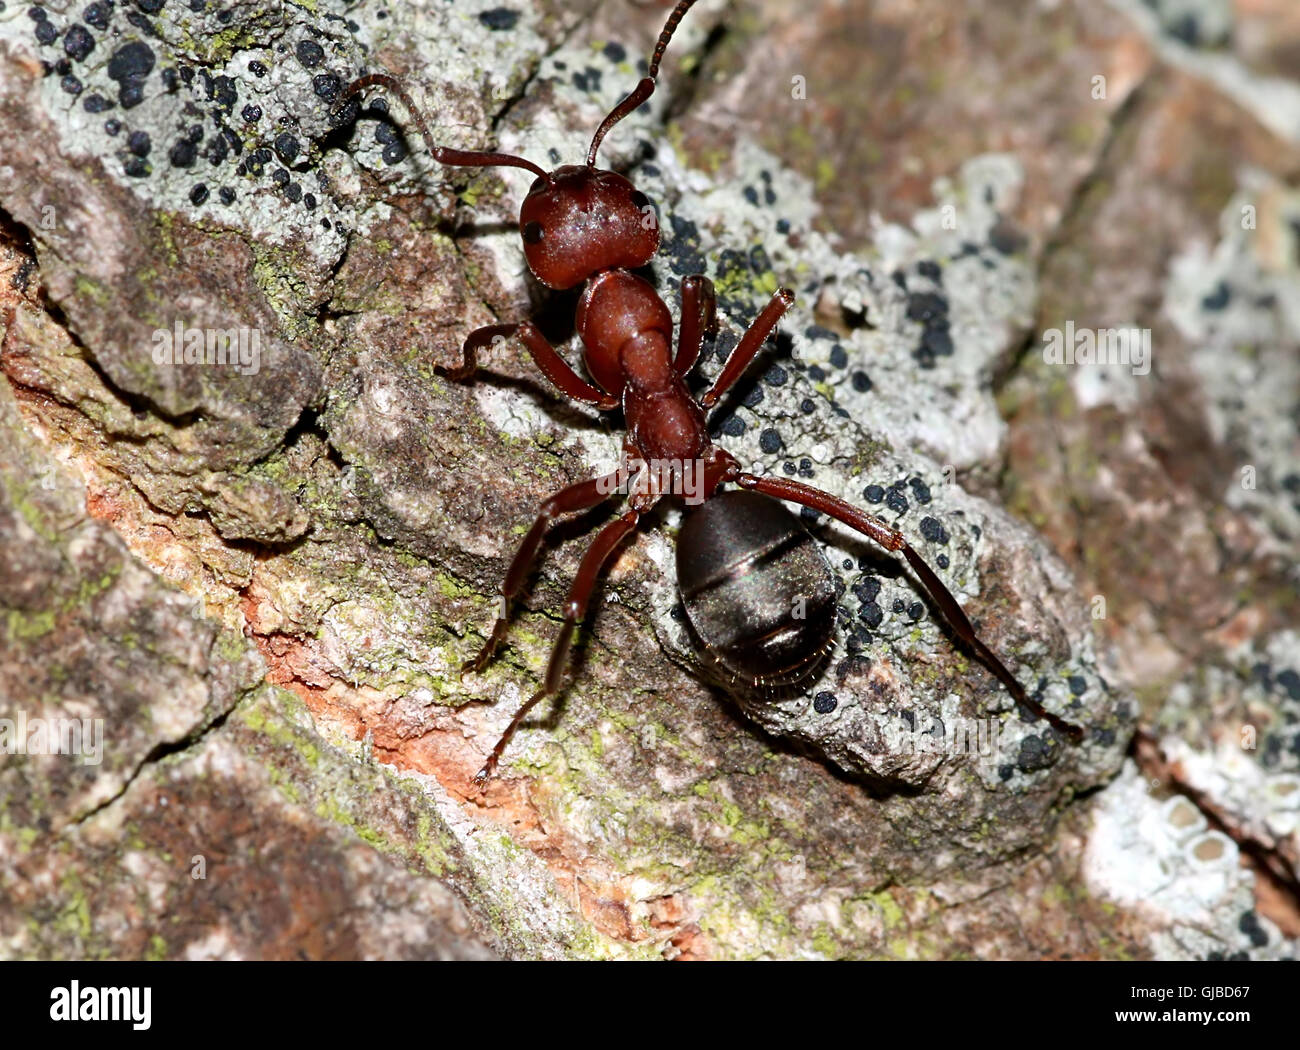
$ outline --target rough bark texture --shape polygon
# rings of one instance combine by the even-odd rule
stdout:
[[[513,343],[469,386],[436,377],[473,326],[541,314],[555,339],[572,330],[573,297],[544,295],[526,275],[514,223],[527,172],[441,168],[401,136],[401,105],[344,124],[331,114],[341,86],[364,69],[392,71],[410,85],[446,145],[511,149],[545,165],[578,162],[598,121],[638,78],[665,5],[279,2],[77,4],[0,7],[0,433],[0,719],[101,724],[101,756],[0,754],[0,955],[23,957],[1117,957],[1294,956],[1300,791],[1300,356],[1300,25],[1287,4],[992,3],[700,3],[680,27],[653,102],[619,126],[601,152],[656,202],[665,240],[653,274],[675,313],[681,276],[704,271],[717,283],[723,331],[701,365],[708,377],[779,284],[798,293],[781,335],[713,419],[720,441],[755,471],[800,477],[897,522],[1040,701],[1088,730],[1077,749],[1023,718],[986,668],[964,655],[909,573],[845,529],[809,519],[843,588],[835,658],[797,695],[756,704],[708,685],[676,599],[669,510],[621,554],[582,635],[570,688],[520,731],[486,791],[469,781],[511,713],[536,687],[591,517],[560,528],[498,660],[479,677],[454,670],[481,644],[511,552],[546,494],[614,465],[618,426],[558,400]],[[1065,327],[1151,329],[1151,370],[1051,363],[1042,333]],[[177,327],[258,333],[258,354],[235,364],[158,363],[159,334]],[[997,729],[990,755],[946,747],[968,719]]]

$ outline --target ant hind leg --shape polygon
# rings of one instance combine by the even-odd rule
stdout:
[[[502,586],[501,607],[491,633],[477,655],[463,664],[460,671],[481,671],[487,664],[508,630],[510,602],[518,595],[537,556],[546,532],[557,517],[595,507],[610,497],[616,490],[621,476],[616,472],[570,486],[547,499],[542,505],[535,521],[516,551]]]
[[[636,527],[641,514],[633,509],[604,527],[584,555],[565,604],[565,620],[553,646],[543,685],[517,712],[497,742],[485,763],[473,780],[481,786],[493,773],[510,739],[531,708],[546,697],[559,691],[576,625],[584,618],[592,594],[613,552]]]

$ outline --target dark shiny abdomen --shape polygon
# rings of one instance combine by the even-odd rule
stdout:
[[[735,681],[759,688],[793,685],[811,673],[821,662],[833,642],[836,619],[835,590],[829,567],[815,540],[780,502],[754,492],[726,491],[687,512],[677,543],[676,555],[678,578],[686,613],[696,638]]]

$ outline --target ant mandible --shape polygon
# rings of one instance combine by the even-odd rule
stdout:
[[[957,634],[1001,681],[1017,702],[1077,743],[1083,731],[1041,707],[982,641],[948,589],[897,529],[834,496],[793,480],[747,474],[732,455],[710,441],[705,415],[742,376],[795,298],[790,290],[780,288],[741,338],[710,388],[696,399],[685,385],[707,334],[717,330],[715,291],[706,275],[689,275],[681,281],[681,318],[675,354],[671,313],[653,286],[632,271],[647,264],[659,249],[659,224],[643,221],[650,201],[620,173],[595,167],[598,148],[611,128],[652,96],[662,56],[679,22],[696,0],[681,0],[666,20],[643,80],[601,121],[582,165],[562,165],[549,173],[521,156],[440,147],[400,82],[385,74],[366,74],[348,85],[342,100],[377,86],[401,99],[435,160],[449,166],[518,166],[537,174],[520,210],[519,225],[527,265],[543,286],[562,291],[587,282],[577,304],[575,327],[583,345],[583,361],[594,384],[580,377],[530,320],[481,327],[467,336],[460,367],[436,371],[458,382],[472,377],[478,350],[517,336],[545,377],[568,397],[603,411],[624,409],[626,466],[609,475],[571,485],[547,499],[509,566],[504,582],[502,609],[481,651],[460,670],[482,671],[507,632],[509,602],[518,595],[549,527],[558,517],[597,507],[632,478],[626,512],[600,530],[583,557],[564,606],[564,622],[552,649],[543,685],[517,712],[474,779],[480,785],[491,776],[516,728],[536,703],[559,690],[574,632],[612,555],[661,497],[690,495],[702,502],[684,521],[676,549],[679,584],[694,637],[723,669],[760,687],[792,684],[808,677],[834,642],[835,599],[828,566],[809,535],[778,499],[827,513],[907,561]]]

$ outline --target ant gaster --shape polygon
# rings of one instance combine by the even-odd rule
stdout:
[[[559,691],[574,631],[611,556],[661,497],[691,495],[704,502],[687,515],[677,541],[677,566],[684,607],[695,638],[721,668],[757,687],[789,685],[808,677],[833,644],[837,607],[828,566],[811,537],[778,500],[793,502],[828,514],[906,560],[954,629],[1023,706],[1078,743],[1083,731],[1041,707],[981,640],[953,596],[897,529],[833,496],[793,480],[749,474],[708,436],[706,414],[744,373],[795,298],[780,288],[739,341],[712,386],[696,399],[685,385],[707,333],[717,329],[715,291],[706,275],[689,275],[681,281],[681,320],[673,353],[673,318],[654,287],[631,270],[647,265],[659,248],[659,230],[645,196],[619,173],[596,167],[597,150],[608,131],[652,95],[660,62],[676,27],[696,0],[681,0],[666,20],[644,78],[602,121],[591,142],[585,165],[562,165],[549,173],[524,158],[502,153],[458,150],[436,145],[418,109],[397,80],[384,74],[363,75],[348,86],[345,99],[374,86],[401,99],[434,159],[447,166],[519,166],[537,175],[521,207],[519,225],[527,265],[542,284],[560,291],[586,283],[577,305],[575,324],[591,384],[578,375],[531,321],[482,327],[467,336],[460,367],[437,371],[459,382],[475,373],[477,351],[517,336],[547,379],[570,398],[604,411],[622,408],[626,420],[625,469],[570,486],[547,499],[512,561],[504,581],[502,611],[481,651],[461,669],[481,671],[506,634],[509,603],[521,590],[549,527],[558,517],[596,507],[618,490],[627,470],[635,477],[624,514],[604,526],[586,551],[568,594],[562,627],[552,649],[543,685],[517,712],[474,779],[481,784],[490,777],[514,731],[534,704]],[[741,490],[719,491],[727,483]]]

